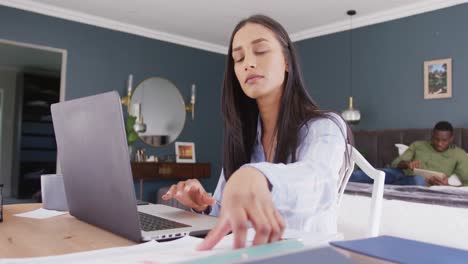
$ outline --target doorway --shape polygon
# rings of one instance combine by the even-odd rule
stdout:
[[[4,90],[3,97],[3,115],[0,126],[0,182],[4,184],[4,196],[19,199],[32,199],[40,193],[40,175],[45,174],[56,173],[57,167],[57,158],[55,138],[50,111],[50,104],[65,100],[65,74],[67,54],[65,50],[0,39],[0,88]]]

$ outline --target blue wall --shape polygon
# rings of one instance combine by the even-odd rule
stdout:
[[[468,97],[468,34],[465,28],[468,23],[468,3],[457,6],[353,30],[353,93],[356,105],[362,112],[362,121],[356,128],[369,129],[418,127],[431,128],[436,121],[444,119],[451,121],[456,127],[468,126],[465,108]],[[178,141],[195,141],[197,160],[201,162],[210,162],[212,166],[212,177],[202,182],[210,191],[214,190],[220,169],[221,147],[220,89],[226,56],[154,40],[0,6],[0,38],[60,48],[68,50],[67,85],[67,99],[75,98],[116,89],[123,94],[128,73],[134,73],[135,84],[150,76],[163,76],[174,82],[186,99],[189,95],[191,82],[197,83],[197,99],[196,120],[192,121],[188,118],[184,129]],[[302,64],[306,81],[312,95],[322,108],[340,111],[347,107],[347,98],[349,94],[349,32],[341,32],[302,41],[296,43]],[[423,100],[423,61],[449,57],[453,58],[453,97],[448,99]],[[156,188],[173,182],[147,182],[145,186],[145,199],[152,199]],[[150,151],[159,155],[174,153],[174,145]]]
[[[362,115],[362,121],[356,128],[369,129],[396,128],[431,128],[438,120],[448,120],[458,127],[468,127],[468,118],[466,107],[468,100],[468,34],[466,28],[468,24],[468,3],[457,6],[374,25],[358,28],[353,31],[353,92],[355,103]],[[347,31],[296,42],[302,62],[305,78],[312,95],[322,108],[340,111],[347,107],[349,92],[349,31]],[[427,60],[449,58],[453,58],[453,97],[448,99],[423,100],[423,62]]]
[[[212,166],[212,173],[211,178],[202,181],[209,191],[213,191],[219,178],[222,134],[220,108],[220,89],[224,70],[225,56],[220,54],[213,53],[169,43],[64,20],[6,7],[0,5],[0,38],[10,40],[64,49],[68,50],[68,61],[66,78],[66,100],[114,90],[124,93],[128,74],[134,73],[134,85],[151,76],[161,76],[173,81],[180,90],[184,98],[189,99],[191,83],[196,82],[197,88],[196,120],[192,121],[189,114],[184,129],[178,140],[196,142],[196,157],[198,162],[210,162]],[[173,181],[145,182],[144,198],[153,200],[158,187],[171,184]],[[174,144],[167,147],[149,150],[149,154],[165,155],[174,153]]]

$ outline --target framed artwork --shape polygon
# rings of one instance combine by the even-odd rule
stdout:
[[[446,59],[434,60],[424,62],[424,99],[452,98],[452,61],[451,57]]]
[[[175,142],[176,154],[176,162],[179,163],[194,163],[196,162],[195,153],[195,146],[193,142]]]

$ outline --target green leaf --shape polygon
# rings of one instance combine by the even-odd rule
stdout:
[[[136,121],[136,117],[134,116],[129,115],[125,120],[125,128],[127,137],[127,141],[128,145],[130,145],[134,143],[138,138],[138,134],[135,131],[133,127]]]
[[[133,127],[136,121],[136,117],[134,116],[128,116],[126,119],[125,125],[126,123],[126,130],[128,134],[130,132],[133,131]]]
[[[134,143],[138,138],[138,134],[134,131],[133,131],[129,133],[127,137],[128,144],[130,145]]]

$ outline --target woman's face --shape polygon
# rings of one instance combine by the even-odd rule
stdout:
[[[252,23],[248,23],[238,31],[233,37],[232,48],[232,55],[234,62],[234,70],[237,78],[244,93],[249,97],[253,99],[257,99],[275,94],[281,96],[285,77],[285,73],[287,70],[287,64],[280,44],[272,31],[261,25]]]

